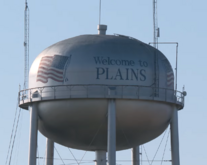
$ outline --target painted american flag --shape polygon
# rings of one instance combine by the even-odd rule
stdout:
[[[37,82],[39,81],[43,83],[47,83],[49,78],[57,82],[63,82],[64,80],[64,73],[65,67],[67,64],[69,57],[60,55],[55,55],[53,56],[48,56],[42,57],[42,58],[39,65],[37,76]]]
[[[169,87],[173,87],[174,85],[174,74],[170,64],[168,60],[166,59],[163,60],[163,61],[165,65],[166,73],[166,86]]]
[[[170,71],[168,71],[167,74],[167,86],[169,87],[174,86],[174,74],[172,70]]]

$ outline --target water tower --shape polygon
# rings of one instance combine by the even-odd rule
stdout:
[[[48,153],[52,154],[53,148],[53,141],[62,145],[72,148],[91,151],[95,151],[97,156],[96,160],[98,165],[106,164],[106,152],[108,152],[108,165],[115,165],[116,155],[116,150],[121,150],[133,148],[133,152],[134,164],[139,164],[139,145],[143,144],[157,137],[171,124],[172,155],[173,165],[179,165],[178,129],[177,120],[177,111],[184,107],[184,98],[185,92],[179,92],[174,89],[174,74],[171,66],[167,58],[158,50],[151,46],[131,37],[120,35],[106,35],[107,26],[103,25],[98,25],[99,35],[84,35],[78,36],[61,41],[45,49],[34,61],[31,67],[29,77],[29,89],[19,92],[19,107],[30,110],[30,136],[29,165],[36,165],[36,157],[37,129],[48,138]]]

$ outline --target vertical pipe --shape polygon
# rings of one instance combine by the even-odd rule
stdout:
[[[29,144],[29,160],[28,165],[36,165],[36,160],[37,144],[37,131],[38,127],[37,120],[38,120],[37,115],[38,117],[37,112],[37,106],[34,102],[33,104],[29,106],[30,114],[30,127]]]
[[[46,141],[46,145],[47,143],[46,148],[46,165],[53,165],[54,153],[54,142],[50,139],[47,138]]]
[[[107,144],[108,142],[107,146],[108,152],[108,164],[111,165],[116,165],[116,117],[115,100],[113,99],[109,99],[108,102],[108,139]]]
[[[177,42],[176,49],[176,72],[175,85],[175,90],[177,93],[177,76],[178,62],[178,44]]]
[[[179,154],[179,140],[178,125],[178,114],[177,109],[175,106],[174,110],[171,123],[170,125],[171,129],[171,149],[172,161],[172,165],[180,165]]]
[[[153,0],[153,45],[156,49],[156,43],[157,45],[156,40],[156,28],[155,15],[155,0]]]
[[[21,85],[19,85],[19,89],[18,98],[18,104],[20,104],[20,100],[21,92]]]
[[[106,165],[106,151],[96,151],[96,161],[95,165]]]
[[[99,0],[99,26],[101,23],[101,0]]]
[[[140,165],[140,153],[139,146],[132,148],[132,165]]]

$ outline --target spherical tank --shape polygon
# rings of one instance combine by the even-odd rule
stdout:
[[[170,64],[165,56],[158,50],[138,40],[129,37],[106,35],[83,35],[61,41],[47,48],[36,58],[31,67],[29,77],[29,85],[31,98],[40,100],[35,102],[37,105],[39,119],[38,124],[39,130],[42,134],[58,143],[68,147],[85,150],[107,150],[107,119],[108,99],[115,99],[116,113],[116,149],[121,150],[130,148],[147,142],[159,136],[166,128],[170,122],[173,109],[174,91],[174,75]]]

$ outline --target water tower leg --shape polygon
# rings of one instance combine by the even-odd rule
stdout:
[[[132,165],[140,165],[140,153],[139,146],[132,148]]]
[[[54,142],[51,140],[47,138],[46,141],[46,165],[53,165],[54,153]]]
[[[178,111],[175,107],[173,114],[172,119],[170,126],[171,130],[171,149],[172,161],[172,165],[180,165],[179,154],[179,140],[178,125]]]
[[[106,165],[106,151],[96,151],[96,165]]]
[[[108,102],[108,137],[107,141],[108,145],[107,143],[108,155],[108,164],[111,165],[116,165],[116,114],[115,101],[114,99],[110,99]]]
[[[38,119],[37,110],[37,106],[34,102],[33,104],[29,106],[30,116],[30,128],[29,145],[29,160],[28,164],[31,165],[36,165],[36,161],[37,145],[37,135],[38,123],[37,125]]]

